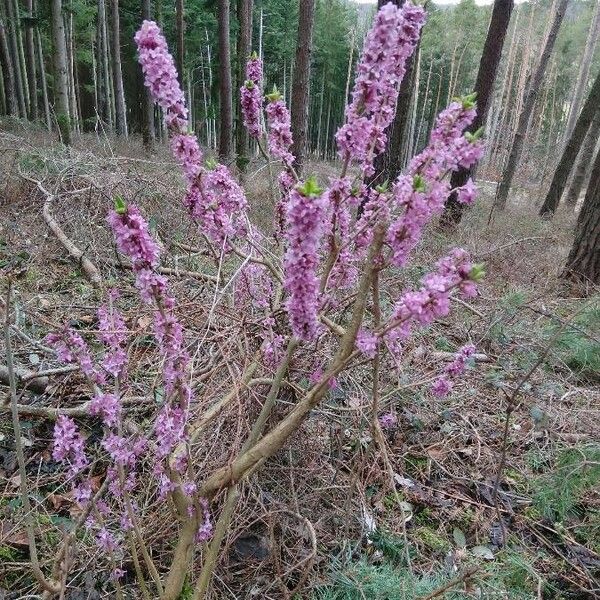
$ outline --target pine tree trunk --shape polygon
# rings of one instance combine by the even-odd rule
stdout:
[[[583,100],[589,77],[591,65],[595,50],[600,34],[600,2],[597,3],[593,18],[588,34],[584,51],[579,68],[577,80],[569,111],[569,115],[564,134],[564,140],[568,139],[575,125]]]
[[[152,151],[156,139],[154,116],[154,105],[149,91],[144,84],[141,69],[138,70],[142,108],[142,130],[143,144],[147,151]],[[142,20],[152,20],[152,11],[151,0],[142,0],[142,9],[141,14]]]
[[[35,45],[34,31],[35,27],[34,23],[35,11],[34,0],[26,0],[26,9],[30,19],[26,25],[25,35],[26,47],[26,61],[28,80],[30,104],[29,116],[31,120],[38,120],[38,96],[36,70]]]
[[[573,282],[585,285],[600,285],[600,152],[598,152],[593,165],[590,183],[578,218],[574,242],[568,257],[562,277]]]
[[[62,142],[68,146],[71,142],[71,127],[69,109],[68,75],[67,64],[67,56],[64,21],[62,11],[62,0],[52,0],[52,30],[54,62],[54,88],[55,110],[56,117]]]
[[[519,116],[517,127],[502,179],[498,188],[494,204],[495,209],[501,210],[505,208],[511,186],[522,152],[532,110],[553,48],[568,4],[568,0],[560,0],[542,52],[534,73],[528,86]]]
[[[568,178],[592,121],[600,106],[600,73],[598,73],[592,88],[580,113],[572,133],[568,140],[556,169],[546,197],[540,211],[540,216],[551,216],[556,210],[567,184]]]
[[[44,118],[48,131],[52,131],[52,122],[46,77],[46,73],[40,32],[38,27],[36,27],[35,34],[37,50],[38,70],[40,77],[40,84],[42,95],[42,104],[44,111]]]
[[[97,0],[97,32],[96,59],[98,74],[98,104],[97,109],[98,115],[105,125],[112,129],[114,124],[112,116],[110,85],[109,50],[108,45],[107,22],[106,5],[105,0]]]
[[[291,111],[291,120],[293,139],[292,153],[295,157],[295,166],[297,173],[301,172],[306,151],[310,78],[310,66],[312,50],[312,38],[315,10],[315,0],[299,0],[299,18],[294,73],[292,88]]]
[[[227,160],[231,157],[232,151],[232,132],[233,126],[232,103],[232,80],[231,67],[229,14],[230,8],[230,4],[229,0],[218,0],[218,29],[219,51],[219,79],[220,101],[220,124],[219,147],[219,157],[223,160]]]
[[[583,144],[580,151],[571,182],[566,193],[565,198],[566,203],[572,207],[575,207],[590,175],[593,162],[594,152],[600,137],[600,110],[597,110],[595,115],[590,125]]]
[[[238,35],[237,44],[237,90],[236,97],[238,98],[237,107],[236,143],[237,165],[241,172],[245,171],[248,161],[248,133],[243,124],[243,115],[240,109],[240,90],[244,84],[245,78],[245,67],[247,59],[251,53],[252,39],[252,22],[253,0],[237,0]]]
[[[181,88],[184,89],[184,72],[185,50],[184,38],[185,34],[184,7],[184,0],[176,0],[176,36],[177,40],[176,47],[176,63],[179,81]]]
[[[483,126],[486,120],[493,92],[494,84],[505,38],[514,4],[514,0],[495,0],[491,19],[480,62],[475,88],[477,95],[477,115],[469,129],[472,133]],[[447,200],[441,219],[441,225],[446,227],[458,225],[462,217],[464,205],[458,202],[456,193],[452,193]],[[466,184],[473,173],[473,169],[460,169],[452,174],[450,187],[455,188]]]
[[[7,22],[8,44],[10,54],[13,73],[15,95],[19,112],[19,116],[23,118],[27,118],[27,107],[25,97],[25,82],[22,75],[19,46],[17,36],[16,17],[14,13],[14,5],[12,0],[5,0],[5,6]]]
[[[13,6],[13,13],[15,16],[15,27],[17,43],[19,68],[21,75],[21,79],[23,87],[23,91],[27,112],[27,116],[29,116],[30,108],[30,100],[28,82],[28,77],[23,39],[23,35],[21,27],[20,8],[17,0],[12,0]]]
[[[119,0],[111,0],[111,7],[112,60],[113,74],[113,84],[115,99],[115,128],[117,135],[128,136],[125,100],[121,64],[120,39],[120,31]]]
[[[0,17],[0,64],[2,71],[5,100],[5,108],[8,115],[18,116],[19,110],[16,97],[15,88],[14,70],[8,44],[7,34],[3,19]]]

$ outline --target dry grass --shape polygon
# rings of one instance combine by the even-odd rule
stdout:
[[[460,527],[471,545],[490,543],[498,528],[498,511],[492,506],[491,489],[497,470],[506,397],[548,343],[552,315],[567,320],[584,301],[562,296],[557,278],[570,244],[574,216],[560,213],[554,221],[539,221],[533,207],[522,201],[486,226],[491,188],[483,184],[483,198],[456,233],[447,236],[432,228],[408,269],[396,275],[383,292],[383,303],[392,302],[404,285],[411,285],[449,246],[462,245],[487,266],[488,276],[472,309],[457,303],[451,317],[414,337],[399,368],[386,364],[382,408],[399,414],[399,428],[388,436],[389,454],[395,472],[411,482],[398,489],[413,508],[407,534],[416,551],[413,568],[423,573],[442,564],[460,568],[470,557],[452,543],[453,528]],[[115,266],[116,256],[104,218],[116,193],[141,205],[165,248],[167,267],[204,271],[214,268],[206,258],[177,248],[177,242],[193,243],[195,235],[180,204],[182,183],[164,147],[148,159],[135,142],[121,143],[84,136],[70,152],[54,147],[43,132],[23,130],[0,135],[0,167],[5,177],[0,193],[0,259],[24,270],[17,286],[18,327],[35,340],[69,320],[85,334],[93,334],[98,296],[47,229],[41,215],[41,196],[17,175],[18,168],[40,177],[47,172],[47,184],[62,194],[52,210],[65,231],[99,267],[106,282],[122,287],[125,317],[132,334],[132,395],[146,396],[150,407],[160,388],[160,370],[147,339],[152,329],[149,312],[137,303],[130,277]],[[401,535],[403,514],[396,505],[380,455],[369,437],[370,386],[368,369],[359,367],[341,376],[339,386],[282,451],[245,485],[216,574],[214,598],[289,598],[292,588],[304,582],[304,598],[325,579],[334,558],[368,552],[366,514],[382,529]],[[560,448],[598,442],[599,391],[565,366],[553,351],[548,362],[534,373],[518,402],[509,430],[507,467],[501,480],[499,508],[512,543],[528,549],[541,576],[576,594],[594,585],[594,571],[555,529],[532,511],[531,481],[536,475],[533,458],[548,466]],[[211,312],[215,291],[191,277],[171,277],[195,369],[209,373],[197,390],[197,413],[220,397],[248,363],[259,343],[249,315],[241,315],[228,296]],[[43,420],[28,420],[30,488],[37,494],[41,536],[47,552],[61,535],[62,517],[70,519],[75,508],[48,453],[51,425]],[[238,399],[193,450],[198,473],[207,473],[228,460],[240,446],[268,388],[259,384]],[[22,518],[12,502],[16,495],[9,429],[2,425],[0,496],[4,523],[0,548],[17,549],[0,571],[12,590],[25,594],[33,589],[27,570],[27,557],[17,542]],[[437,373],[445,363],[432,350],[453,350],[471,340],[491,359],[469,371],[448,400],[434,400],[420,382]],[[146,536],[159,565],[165,565],[177,530],[167,506],[157,502],[150,488],[139,498]],[[80,539],[71,584],[82,590],[86,570],[92,572],[98,588],[108,590],[104,562],[91,539]],[[256,163],[245,178],[255,218],[268,228],[271,210],[267,173]],[[22,399],[62,407],[76,405],[86,393],[78,374],[56,377],[46,397]],[[53,358],[25,340],[14,338],[18,365],[39,370],[56,365]],[[128,418],[141,424],[148,418],[149,406],[143,403],[129,409]],[[282,393],[277,410],[282,415],[296,398],[293,386]],[[322,180],[335,173],[335,165],[310,165]],[[599,505],[598,491],[586,495],[584,513]],[[90,443],[100,435],[96,424],[86,422]],[[300,384],[306,368],[299,359],[293,379]],[[329,351],[319,347],[308,350],[315,355]],[[312,557],[314,531],[317,541],[316,556]],[[99,461],[96,474],[102,475],[104,465]],[[248,557],[248,549],[265,555]],[[208,315],[216,327],[207,327]]]

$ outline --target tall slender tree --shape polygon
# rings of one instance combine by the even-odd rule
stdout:
[[[36,71],[35,44],[35,29],[37,22],[34,0],[26,0],[27,17],[25,22],[26,62],[30,102],[29,103],[29,118],[35,121],[38,117],[38,96]]]
[[[308,126],[309,91],[310,85],[310,68],[315,10],[315,0],[299,0],[299,15],[295,62],[292,88],[291,111],[291,123],[294,143],[292,150],[295,157],[295,168],[299,173],[302,169],[306,149]]]
[[[502,178],[497,190],[494,202],[494,209],[502,210],[505,208],[508,196],[516,170],[520,160],[532,112],[536,98],[541,87],[541,83],[561,25],[564,17],[569,0],[558,0],[558,4],[538,62],[529,82],[523,100],[512,145],[504,169]]]
[[[247,165],[248,137],[247,131],[243,124],[243,116],[240,108],[239,98],[240,90],[244,84],[245,76],[245,68],[246,60],[251,51],[252,37],[252,22],[253,0],[237,0],[238,35],[237,44],[237,89],[238,105],[236,131],[236,145],[237,163],[240,171],[244,171]]]
[[[600,1],[597,1],[595,10],[586,41],[582,58],[579,66],[578,75],[572,100],[570,106],[568,121],[564,132],[564,140],[568,139],[575,125],[585,94],[588,83],[592,61],[598,40],[600,36]]]
[[[154,104],[149,91],[144,84],[141,69],[138,69],[138,75],[139,79],[142,109],[142,134],[144,147],[150,152],[154,145],[156,135],[155,131],[154,114]],[[142,20],[152,20],[152,4],[151,0],[142,0],[142,9],[141,14]]]
[[[7,35],[3,17],[0,14],[0,64],[2,71],[5,100],[5,109],[7,114],[11,115],[18,116],[19,110],[16,99],[14,73],[12,61],[9,48]]]
[[[176,0],[176,36],[177,40],[176,47],[176,60],[179,82],[184,90],[184,76],[185,54],[185,31],[184,8],[184,0]]]
[[[543,204],[540,209],[540,216],[550,216],[556,211],[568,181],[569,175],[572,169],[594,116],[600,109],[600,72],[599,72],[578,117],[574,128],[565,146],[560,160],[557,166],[551,183]]]
[[[37,53],[38,68],[41,92],[41,98],[45,123],[48,131],[52,131],[52,120],[48,95],[48,90],[46,78],[46,73],[40,33],[39,27],[35,27],[35,34]]]
[[[475,91],[477,95],[477,115],[469,129],[471,132],[475,132],[485,124],[489,109],[499,64],[505,39],[514,5],[514,0],[495,0],[485,43],[479,66],[475,87]],[[457,193],[452,193],[447,201],[441,219],[441,225],[446,227],[456,225],[461,221],[464,205],[457,201]],[[473,168],[468,169],[459,169],[452,174],[450,187],[455,188],[465,185],[473,173]]]
[[[54,109],[62,142],[68,146],[71,142],[71,125],[69,107],[68,72],[67,67],[67,54],[65,36],[65,30],[62,9],[62,0],[52,0],[51,8],[52,12],[52,27],[54,70],[54,101],[55,105]]]
[[[573,207],[577,204],[581,193],[585,188],[587,182],[590,176],[593,162],[594,151],[598,144],[600,137],[600,110],[597,110],[595,115],[590,125],[576,163],[570,184],[565,195],[565,200],[567,204]]]
[[[229,159],[232,153],[232,132],[233,126],[232,103],[232,78],[231,69],[229,11],[230,11],[230,4],[229,0],[218,0],[218,30],[219,52],[219,79],[220,101],[220,120],[219,153],[220,158],[225,160]]]
[[[111,99],[110,86],[110,70],[108,40],[107,25],[106,3],[105,0],[97,0],[97,20],[96,43],[97,86],[97,100],[98,104],[97,108],[98,116],[103,122],[107,126],[112,129],[113,125]]]
[[[600,152],[598,152],[593,164],[591,178],[581,210],[578,217],[573,245],[569,254],[563,274],[564,278],[579,284],[588,284],[596,286],[600,284]]]
[[[13,0],[4,0],[5,9],[8,34],[8,44],[13,71],[15,94],[19,111],[19,115],[23,118],[27,118],[27,105],[25,91],[26,83],[20,58],[19,31],[17,25],[17,17]]]
[[[125,98],[121,62],[120,34],[119,0],[111,0],[111,22],[112,56],[113,84],[115,100],[115,130],[117,134],[127,137],[128,133]]]

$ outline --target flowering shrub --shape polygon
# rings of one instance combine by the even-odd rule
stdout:
[[[401,292],[387,312],[380,306],[377,287],[384,274],[404,266],[421,239],[425,226],[440,212],[451,191],[447,175],[455,169],[472,166],[483,154],[480,136],[463,134],[476,115],[473,96],[454,101],[438,117],[426,147],[394,182],[371,189],[363,181],[374,172],[373,161],[386,147],[386,129],[393,120],[400,83],[425,21],[425,10],[408,2],[401,9],[389,3],[380,10],[366,40],[345,122],[336,135],[342,167],[339,176],[319,184],[313,176],[300,181],[295,170],[289,112],[277,90],[263,98],[262,62],[254,55],[249,58],[240,99],[245,126],[264,152],[281,164],[279,199],[274,221],[283,216],[283,229],[272,239],[249,223],[247,198],[227,167],[205,159],[195,136],[188,131],[188,113],[173,61],[162,33],[155,22],[145,21],[135,37],[146,86],[164,112],[174,158],[180,163],[187,189],[182,202],[217,260],[239,261],[230,293],[238,311],[251,319],[258,358],[251,369],[272,383],[250,436],[231,461],[211,473],[196,474],[190,448],[199,426],[192,414],[197,403],[185,335],[167,279],[159,271],[160,251],[139,208],[118,197],[108,219],[119,251],[130,259],[140,299],[154,312],[154,335],[162,367],[164,399],[148,427],[126,432],[121,401],[128,392],[128,332],[117,309],[118,293],[111,293],[97,314],[104,356],[95,358],[83,338],[69,328],[48,337],[62,362],[78,364],[92,391],[89,413],[100,418],[105,428],[101,446],[108,457],[108,501],[93,497],[84,442],[74,421],[61,416],[54,431],[54,458],[67,466],[81,506],[94,506],[87,523],[112,565],[114,582],[118,587],[127,540],[144,548],[137,523],[141,517],[135,499],[140,487],[138,476],[142,459],[151,462],[156,496],[173,504],[181,526],[172,565],[165,579],[144,556],[159,597],[171,600],[178,598],[190,567],[191,547],[213,537],[211,502],[216,495],[250,474],[280,448],[348,368],[359,361],[401,360],[403,347],[415,330],[449,314],[451,295],[473,298],[482,272],[460,248],[440,259],[418,288]],[[304,370],[311,372],[308,388],[287,414],[265,433],[264,429],[284,374],[292,380],[303,375],[294,372],[292,357],[302,352]],[[451,392],[453,379],[462,373],[475,348],[465,345],[433,384],[431,394],[440,397]],[[395,413],[373,414],[373,426],[392,430],[397,424]],[[472,180],[457,192],[461,202],[473,202],[475,191]],[[322,363],[310,349],[316,344],[327,347],[328,362]],[[213,416],[226,403],[226,397],[208,410]]]

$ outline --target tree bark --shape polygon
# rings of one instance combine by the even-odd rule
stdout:
[[[142,130],[143,144],[147,151],[151,151],[154,145],[156,136],[154,118],[154,104],[149,91],[144,84],[141,69],[138,69],[138,73],[140,85],[142,108]],[[152,20],[152,6],[151,0],[142,0],[142,9],[141,14],[142,20]]]
[[[119,0],[111,0],[111,20],[113,75],[113,83],[115,98],[115,128],[117,135],[128,136],[126,110],[121,63],[120,36]]]
[[[578,118],[574,128],[566,144],[559,162],[557,166],[549,189],[539,214],[543,216],[551,216],[556,210],[567,184],[568,178],[592,121],[600,106],[600,73],[598,73]]]
[[[593,162],[594,152],[600,137],[600,110],[597,110],[595,115],[589,128],[583,144],[581,148],[573,175],[565,196],[566,203],[572,207],[575,207],[590,175]]]
[[[541,54],[539,62],[528,86],[523,101],[514,138],[502,179],[498,188],[494,204],[495,209],[501,210],[505,208],[511,186],[522,152],[532,110],[545,73],[546,67],[556,40],[569,0],[560,0],[558,5]]]
[[[15,91],[15,86],[14,71],[12,63],[4,21],[0,17],[0,64],[2,71],[5,99],[5,108],[8,115],[18,116],[19,112]]]
[[[491,18],[480,62],[474,90],[477,94],[477,114],[468,131],[475,132],[485,124],[491,101],[495,81],[505,39],[514,5],[514,0],[495,0]],[[457,225],[462,219],[464,205],[457,201],[457,193],[452,193],[447,200],[440,222],[442,227],[451,227]],[[465,185],[469,178],[473,176],[474,168],[460,169],[452,174],[450,187],[455,188]]]
[[[112,130],[113,124],[110,96],[110,78],[108,42],[107,26],[106,5],[105,0],[97,0],[97,34],[96,51],[97,77],[98,89],[97,93],[98,99],[97,113],[101,121]]]
[[[27,107],[25,97],[25,87],[26,83],[23,78],[23,73],[21,68],[20,53],[18,38],[18,30],[16,24],[16,17],[12,0],[5,0],[5,5],[7,21],[8,37],[8,45],[12,63],[15,95],[20,117],[27,118]]]
[[[185,32],[184,11],[184,0],[176,0],[176,35],[177,39],[176,48],[176,62],[179,82],[182,89],[185,89],[184,82],[184,67],[185,53],[184,36]]]
[[[312,50],[312,38],[315,10],[315,0],[299,0],[299,19],[294,72],[292,88],[291,111],[291,125],[293,137],[293,143],[292,152],[295,157],[295,168],[297,172],[301,172],[305,156],[307,139],[310,72],[310,66]]]
[[[592,22],[589,30],[580,65],[575,89],[570,107],[568,119],[564,135],[564,140],[568,139],[575,125],[580,110],[584,95],[588,82],[592,60],[598,39],[600,35],[600,2],[597,3]]]
[[[220,124],[219,147],[219,156],[222,160],[226,160],[230,158],[232,151],[232,131],[233,127],[232,104],[232,78],[231,69],[229,12],[230,6],[229,0],[218,0],[218,30],[219,52],[219,79],[220,101]]]
[[[247,59],[251,52],[252,38],[252,22],[253,0],[237,0],[237,11],[238,25],[239,29],[237,43],[237,91],[238,103],[236,133],[236,145],[237,165],[241,172],[245,171],[248,161],[248,133],[243,124],[243,115],[240,109],[240,90],[244,84],[245,78],[245,67]]]
[[[587,286],[587,284],[596,285],[600,284],[600,152],[598,152],[593,165],[591,178],[582,208],[579,215],[576,227],[574,242],[568,257],[562,277],[573,282]]]
[[[62,142],[68,146],[71,142],[71,128],[69,108],[68,76],[67,65],[67,57],[64,22],[62,11],[62,0],[52,0],[52,32],[54,51],[54,88],[55,110],[56,117]]]
[[[26,0],[26,9],[28,13],[29,19],[26,25],[25,33],[26,49],[26,61],[30,102],[29,109],[29,116],[31,120],[38,120],[38,96],[36,72],[35,45],[35,40],[34,36],[36,24],[35,20],[35,11],[34,0]]]
[[[35,34],[37,50],[38,70],[40,78],[40,86],[42,94],[42,103],[44,114],[44,118],[48,131],[52,131],[52,122],[46,77],[46,72],[45,68],[41,38],[39,27],[36,27]]]

